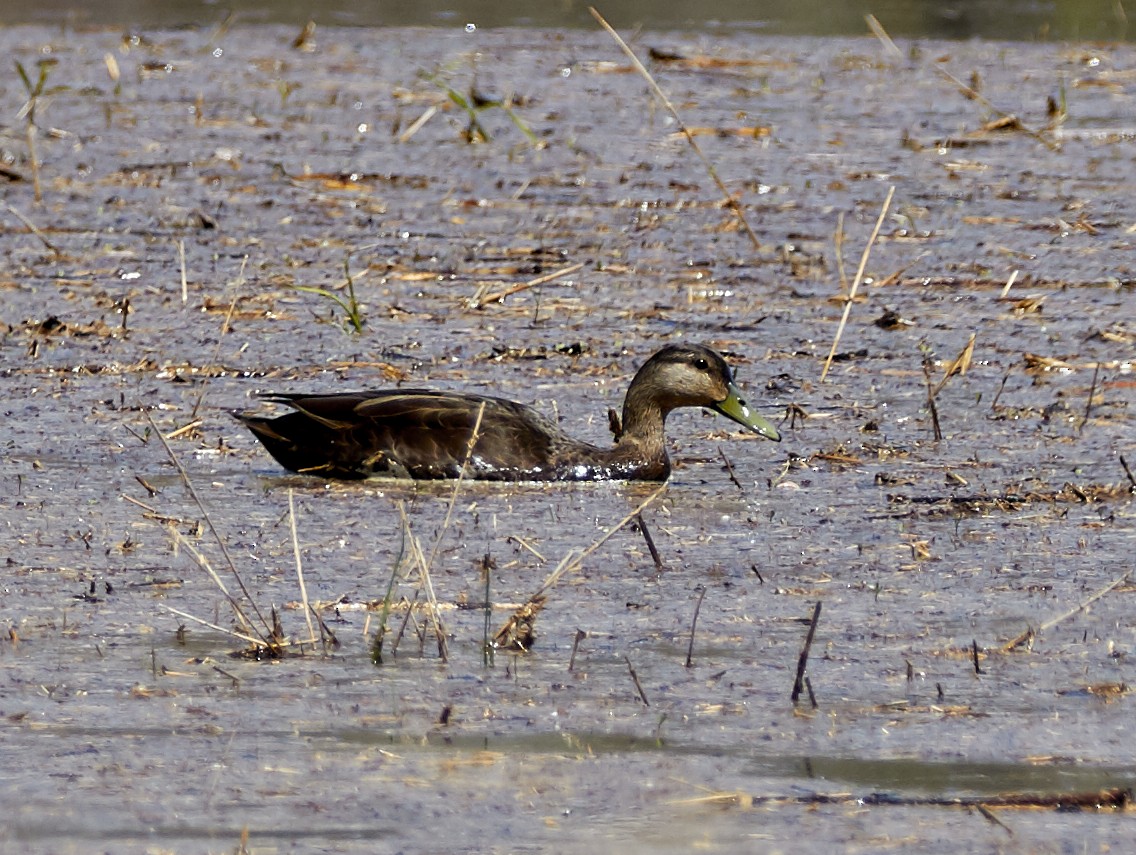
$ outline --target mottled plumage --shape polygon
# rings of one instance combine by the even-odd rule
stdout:
[[[676,407],[695,406],[711,408],[769,439],[780,441],[776,428],[746,405],[723,358],[712,349],[698,345],[670,345],[655,353],[638,371],[628,390],[623,409],[622,430],[614,445],[605,449],[567,437],[554,422],[529,406],[496,397],[418,389],[406,389],[334,394],[270,394],[264,399],[290,406],[295,412],[272,418],[234,412],[284,468],[325,477],[352,479],[381,476],[433,479],[458,477],[468,456],[467,478],[491,480],[665,480],[671,472],[664,439],[665,416]],[[480,414],[476,442],[470,454],[469,444]]]

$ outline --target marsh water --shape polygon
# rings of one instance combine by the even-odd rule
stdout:
[[[13,69],[0,90],[3,459],[0,678],[0,850],[11,852],[497,852],[1066,851],[1120,850],[1136,833],[1131,811],[996,806],[1013,795],[1059,803],[1136,785],[1132,713],[1134,507],[1134,440],[1136,49],[1122,45],[903,42],[893,54],[877,41],[643,32],[632,41],[753,230],[751,239],[676,123],[606,34],[589,31],[235,28],[140,32],[5,28],[0,43],[40,87],[34,113]],[[659,496],[654,485],[342,484],[283,473],[228,412],[256,406],[259,391],[342,391],[400,383],[489,391],[554,413],[568,432],[600,443],[635,367],[661,344],[705,341],[728,355],[751,402],[782,426],[781,445],[742,435],[721,417],[679,410],[667,426],[676,472]],[[484,645],[565,557],[588,549],[648,498],[641,517],[660,554],[657,567],[639,525],[622,526],[550,589],[527,654]],[[326,626],[285,657],[250,657],[223,587],[257,628],[278,617],[288,639],[308,637],[304,596]],[[891,188],[895,188],[824,379],[850,286]],[[806,670],[812,697],[789,698],[816,603],[823,604]],[[440,656],[414,544],[420,544],[448,650]],[[352,288],[361,332],[346,321]],[[390,625],[376,665],[374,635]]]

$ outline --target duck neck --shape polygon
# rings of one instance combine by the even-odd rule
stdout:
[[[665,419],[667,414],[656,397],[647,390],[633,383],[627,394],[624,404],[622,422],[622,434],[617,444],[618,448],[633,448],[645,458],[655,460],[666,460],[664,432]]]

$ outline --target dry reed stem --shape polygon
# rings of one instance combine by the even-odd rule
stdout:
[[[244,273],[249,257],[247,253],[242,259],[237,278],[235,282],[233,298],[225,317],[216,346],[209,364],[215,366],[224,340],[225,334],[229,331],[232,317],[240,295],[241,288],[245,280]],[[201,391],[191,413],[191,418],[195,418],[202,404],[209,385],[210,376],[207,372],[203,373]]]
[[[667,484],[664,483],[654,491],[634,509],[613,526],[607,529],[602,536],[577,555],[571,550],[567,553],[534,594],[529,597],[498,632],[494,638],[507,637],[509,629],[518,615],[539,603],[543,603],[546,593],[565,575],[576,570],[582,565],[583,561],[598,549],[617,532],[638,516],[667,490]]]
[[[467,307],[475,309],[482,308],[489,304],[500,302],[510,296],[576,272],[584,267],[584,262],[579,262],[524,282],[515,284],[493,293],[483,295],[479,292],[467,302]]]
[[[430,105],[398,138],[398,143],[407,143],[438,111],[437,105]]]
[[[820,382],[824,382],[834,357],[850,313],[851,308],[859,286],[862,280],[871,251],[881,229],[895,191],[895,185],[891,185],[868,242],[864,249],[854,280],[844,299],[845,304],[843,313],[831,348],[823,368],[820,378]]]
[[[435,592],[432,583],[429,566],[422,550],[420,542],[411,530],[409,518],[406,511],[405,503],[400,500],[397,504],[402,524],[406,532],[406,537],[412,559],[419,569],[419,577],[427,597],[428,610],[435,634],[440,658],[444,662],[448,661],[448,646]],[[414,610],[409,608],[408,614]]]
[[[315,630],[312,622],[311,611],[304,578],[297,529],[294,501],[294,490],[290,487],[288,491],[290,528],[298,582],[304,611],[310,638],[315,638]]]
[[[1005,299],[1019,275],[1019,270],[1015,269],[1011,274],[999,296],[999,299]]]
[[[1002,652],[1010,652],[1038,634],[1048,630],[1079,613],[1104,596],[1124,583],[1130,578],[1132,571],[1130,570],[1125,572],[1103,588],[1093,594],[1073,608],[1063,614],[1044,623],[1037,630],[1029,629],[1002,647]]]
[[[934,71],[955,85],[966,98],[976,101],[1003,119],[1012,119],[1022,131],[1036,139],[1052,151],[1059,150],[1058,144],[1048,138],[1041,132],[1037,131],[1021,122],[1016,115],[1000,109],[978,92],[937,64],[932,67]],[[903,54],[874,15],[866,15],[866,21],[869,28],[894,58],[902,59]]]
[[[965,375],[971,364],[976,337],[976,333],[972,333],[967,343],[959,355],[947,365],[944,375],[934,387],[930,393],[931,397],[936,397],[945,386],[948,381],[954,374]]]
[[[613,38],[641,76],[645,79],[656,98],[672,116],[690,146],[705,166],[710,176],[722,194],[726,204],[736,216],[754,245],[755,250],[761,251],[761,244],[746,218],[740,205],[725,185],[714,166],[699,147],[694,136],[673,105],[646,68],[626,43],[594,7],[589,7],[589,11],[605,31]]]
[[[212,521],[181,462],[164,436],[153,421],[147,410],[145,416],[151,428],[160,441],[177,471],[184,485],[201,513],[206,524],[218,545],[227,564],[242,594],[248,602],[256,616],[265,628],[265,639],[272,637],[271,625],[264,617],[256,603],[247,589],[224,542]],[[223,590],[239,616],[244,620],[250,631],[255,631],[235,601],[222,586]]]
[[[228,628],[220,626],[164,604],[158,604],[162,609],[178,616],[189,620],[206,627],[255,646],[263,646],[265,642],[262,639],[240,633]]]
[[[177,244],[178,251],[181,281],[181,294],[183,307],[188,301],[188,288],[186,264],[185,245],[184,240],[179,240]]]
[[[49,241],[45,234],[28,218],[22,213],[11,205],[5,202],[5,208],[25,225],[33,235],[37,237],[44,245],[48,249],[57,256],[61,256],[62,252],[53,244]]]
[[[886,50],[892,54],[893,59],[899,60],[903,60],[903,55],[898,47],[890,37],[878,20],[873,14],[869,14],[864,17],[871,32],[881,41]]]
[[[629,659],[625,654],[624,658],[627,665],[630,677],[638,694],[640,699],[645,706],[651,706],[638,678],[637,673]]]

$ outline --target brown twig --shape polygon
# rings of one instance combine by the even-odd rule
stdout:
[[[1136,477],[1134,477],[1133,473],[1123,455],[1119,455],[1119,460],[1122,467],[1131,484],[1133,492],[1136,492]]]
[[[1100,369],[1100,361],[1095,362],[1093,377],[1087,399],[1084,414],[1078,432],[1082,433],[1089,419],[1097,386],[1097,382]]]
[[[761,244],[746,218],[741,206],[725,185],[714,166],[699,147],[691,131],[682,119],[673,105],[646,68],[626,43],[594,7],[589,7],[589,11],[605,31],[613,38],[641,76],[645,79],[656,98],[671,115],[690,146],[705,166],[710,176],[722,194],[726,204],[735,215],[751,240],[755,249],[760,251]]]
[[[724,464],[730,479],[738,489],[744,491],[743,486],[737,477],[733,466],[730,460],[720,446],[718,448],[719,454]]]
[[[984,673],[981,668],[980,663],[980,658],[979,649],[976,640],[972,640],[972,658],[974,670],[976,675],[980,675]]]
[[[822,602],[818,600],[815,607],[806,638],[799,655],[795,680],[791,697],[792,702],[796,704],[804,687],[804,679],[807,663],[821,611]]]
[[[702,604],[708,589],[706,587],[702,587],[693,615],[690,630],[690,634],[686,659],[685,664],[686,669],[693,667],[692,656],[696,625]]]
[[[850,313],[851,308],[864,274],[871,250],[878,236],[894,195],[895,188],[893,184],[889,189],[881,210],[867,244],[864,249],[859,265],[851,286],[844,298],[844,310],[829,354],[826,360],[819,381],[824,382],[833,360]]]
[[[653,560],[657,571],[662,571],[664,566],[657,548],[641,513],[634,518],[636,523],[643,536]]]
[[[651,706],[640,683],[637,674],[628,657],[625,654],[624,658],[628,668],[630,676],[641,700],[645,706]]]
[[[929,360],[925,359],[923,363],[925,384],[927,397],[927,404],[932,419],[933,437],[936,441],[941,441],[943,436],[938,415],[934,389],[931,382]]]
[[[577,629],[575,634],[568,667],[569,672],[573,671],[576,654],[580,643],[583,640],[587,637],[587,633],[583,630]]]

